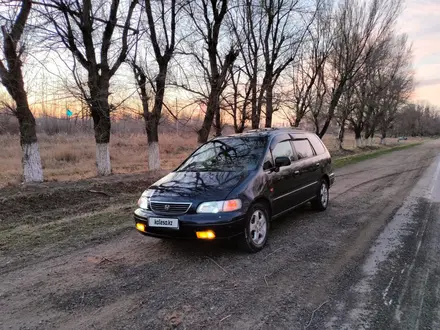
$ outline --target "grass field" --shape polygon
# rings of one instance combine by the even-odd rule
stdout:
[[[38,137],[43,165],[45,180],[50,181],[72,181],[96,176],[95,157],[95,145],[93,137],[89,135],[46,135],[40,134]],[[148,150],[146,136],[142,134],[128,135],[113,134],[111,138],[111,156],[113,173],[140,173],[148,170],[147,160]],[[0,187],[19,184],[22,178],[21,157],[21,150],[18,135],[0,135],[0,142],[2,149],[0,156]],[[195,134],[179,135],[172,133],[160,136],[161,165],[164,170],[172,170],[197,147],[197,139]],[[380,149],[387,149],[397,144],[397,139],[388,139],[386,147],[377,145],[364,149],[354,149],[354,136],[348,135],[344,145],[345,151],[337,150],[335,138],[329,135],[324,137],[324,142],[335,158],[349,156],[362,152]],[[400,143],[404,145],[422,141],[416,137]],[[379,139],[374,139],[377,144]]]
[[[402,150],[416,146],[421,144],[423,142],[412,142],[414,143],[409,143],[401,145],[378,148],[376,150],[372,149],[371,151],[367,150],[357,154],[351,156],[341,157],[337,157],[333,163],[335,168],[339,168],[347,165],[357,163],[369,159],[375,158],[388,153],[395,151]]]

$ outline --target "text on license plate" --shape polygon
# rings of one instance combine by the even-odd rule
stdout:
[[[151,227],[157,227],[172,228],[177,229],[179,228],[179,224],[178,219],[162,218],[161,218],[152,217],[148,219],[149,225]]]

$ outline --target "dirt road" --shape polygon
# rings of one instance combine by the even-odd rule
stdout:
[[[97,180],[84,185],[63,199],[57,191],[62,186],[49,187],[53,194],[32,206],[36,210],[34,214],[25,207],[33,199],[25,194],[42,195],[38,188],[27,192],[11,190],[3,193],[1,206],[7,215],[1,219],[4,232],[1,237],[0,329],[47,329],[55,328],[78,329],[159,329],[176,327],[180,329],[214,328],[237,329],[325,329],[386,329],[440,329],[440,141],[432,141],[419,146],[346,167],[337,171],[337,181],[331,192],[331,205],[325,213],[317,213],[306,207],[274,222],[267,247],[259,254],[246,254],[229,245],[165,241],[141,236],[132,228],[130,203],[142,189],[139,185],[147,184],[147,178],[112,189]],[[25,223],[18,226],[12,225],[23,218]],[[19,209],[27,215],[21,219]],[[97,193],[100,188],[108,194]]]

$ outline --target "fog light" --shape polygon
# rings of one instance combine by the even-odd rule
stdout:
[[[145,224],[141,223],[136,223],[136,229],[142,232],[145,232],[146,231],[146,227]]]
[[[210,230],[206,230],[208,231],[197,231],[196,234],[198,239],[203,239],[210,240],[215,238],[215,234],[214,231]]]

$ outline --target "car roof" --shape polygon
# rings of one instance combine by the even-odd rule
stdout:
[[[260,137],[264,136],[271,137],[284,133],[293,133],[310,134],[310,132],[294,128],[264,128],[260,129],[254,129],[246,131],[242,133],[230,134],[232,135],[216,137],[215,139],[219,139],[233,137]]]

